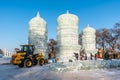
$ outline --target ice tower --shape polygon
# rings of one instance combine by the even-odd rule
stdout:
[[[58,25],[57,28],[57,45],[58,49],[57,52],[57,57],[61,58],[59,59],[65,61],[69,61],[71,59],[72,61],[75,57],[74,58],[74,53],[79,53],[80,47],[78,44],[78,22],[79,20],[77,16],[73,14],[71,14],[67,11],[66,13],[59,16],[57,20]]]
[[[36,16],[37,17],[32,18],[29,23],[29,36],[28,43],[31,44],[35,45],[36,50],[35,48],[35,54],[38,53],[42,52],[45,56],[47,45],[47,32],[46,21],[42,18],[40,16],[39,11]]]
[[[96,34],[95,36],[96,30],[94,28],[90,27],[89,23],[86,28],[83,30],[82,41],[82,48],[86,50],[85,51],[87,55],[88,58],[90,58],[90,54],[95,55],[96,51],[97,53],[96,44]]]

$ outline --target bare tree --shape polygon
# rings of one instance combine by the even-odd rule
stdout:
[[[49,55],[48,53],[49,59],[54,58],[55,58],[55,45],[57,45],[57,41],[53,40],[55,39],[50,39],[48,44],[49,50]]]
[[[96,39],[97,45],[98,47],[102,47],[104,51],[108,51],[108,49],[110,49],[114,55],[116,53],[116,49],[119,49],[120,51],[120,46],[119,48],[120,44],[120,28],[116,27],[115,28],[109,29],[100,29],[96,31]],[[118,25],[118,24],[117,23],[117,25]]]
[[[82,45],[82,33],[80,33],[79,36],[78,44],[81,45]]]
[[[0,54],[4,54],[3,50],[1,48],[0,50]]]
[[[98,49],[99,47],[103,48],[104,52],[105,50],[108,46],[106,45],[108,45],[106,41],[108,37],[107,34],[108,36],[109,30],[104,28],[105,29],[100,29],[96,31],[96,41],[97,45],[96,43]]]
[[[117,34],[115,29],[110,29],[109,32],[106,37],[107,37],[106,41],[113,52],[114,54],[115,52],[116,47],[117,49],[118,41],[118,36],[120,35]]]
[[[115,24],[115,28],[120,29],[120,22],[118,22]]]
[[[117,47],[120,51],[120,22],[116,23],[114,28],[116,33],[118,36],[118,41],[117,39],[118,43],[117,41]]]

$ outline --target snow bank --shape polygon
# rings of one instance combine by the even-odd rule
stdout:
[[[0,58],[0,64],[9,63],[10,63],[10,59],[12,58],[9,57],[2,57],[4,58]]]
[[[91,60],[93,61],[89,60],[85,60],[83,61],[70,62],[62,63],[58,63],[50,65],[49,66],[51,70],[60,72],[71,71],[87,70],[90,70],[93,69],[91,70],[96,69],[105,69],[116,68],[120,68],[120,60]]]
[[[115,68],[109,69],[111,68],[105,69],[92,69],[88,70],[82,69],[81,71],[81,67],[86,65],[84,64],[86,63],[90,63],[87,65],[92,65],[94,63],[95,65],[99,63],[97,62],[92,62],[86,61],[82,63],[83,62],[77,61],[79,62],[69,63],[65,63],[61,64],[63,63],[57,64],[49,64],[41,66],[34,66],[30,68],[20,68],[17,66],[9,64],[5,65],[0,64],[0,72],[1,72],[0,76],[0,80],[120,80],[120,69],[116,68],[115,70]],[[9,62],[10,59],[6,58],[2,58],[0,62],[2,63],[6,63]],[[115,64],[118,65],[115,60],[111,62],[107,61],[107,62],[111,64]],[[100,60],[99,64],[103,64],[105,65],[108,63],[102,63]],[[80,66],[80,70],[79,68]],[[2,61],[4,62],[1,62]]]
[[[9,65],[0,65],[0,72],[3,72],[0,75],[0,80],[120,80],[120,70],[115,69],[101,70],[87,70],[73,71],[61,72],[51,71],[49,68],[50,64],[49,66],[47,65],[41,66],[43,67],[39,66],[35,66],[30,68],[18,68],[17,66]]]

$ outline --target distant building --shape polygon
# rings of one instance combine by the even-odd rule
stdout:
[[[32,18],[29,23],[29,36],[28,43],[31,44],[35,45],[36,50],[35,48],[35,54],[38,53],[42,52],[45,56],[47,45],[47,26],[46,28],[47,24],[46,21],[42,18],[40,16],[39,11],[36,16],[37,17]]]

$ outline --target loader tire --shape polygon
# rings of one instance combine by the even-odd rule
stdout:
[[[24,62],[24,67],[29,68],[33,65],[33,64],[32,60],[28,59],[25,59]]]
[[[45,60],[42,58],[38,60],[38,63],[41,67],[44,63],[45,65]]]
[[[37,65],[37,62],[39,61],[35,60],[34,59],[34,64],[32,65]]]

